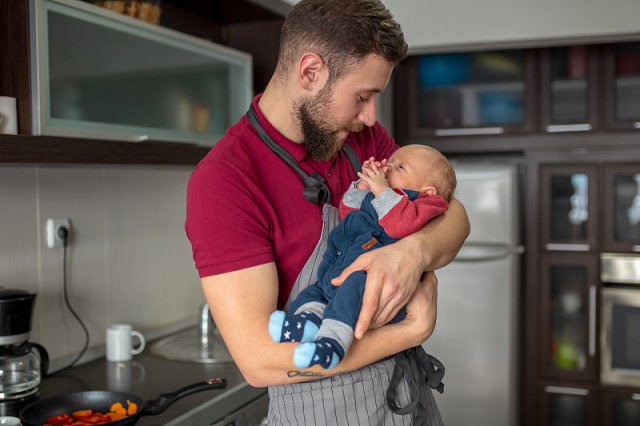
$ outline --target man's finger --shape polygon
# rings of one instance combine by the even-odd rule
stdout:
[[[331,284],[335,286],[339,286],[343,284],[343,283],[350,274],[356,271],[363,270],[365,269],[365,263],[361,261],[359,257],[347,267],[343,270],[341,274],[331,280]]]
[[[356,325],[354,335],[356,339],[360,339],[369,328],[373,317],[377,309],[382,289],[378,286],[366,286],[365,289],[361,310]]]

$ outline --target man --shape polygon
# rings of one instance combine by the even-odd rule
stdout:
[[[269,424],[352,424],[377,424],[403,418],[389,411],[384,395],[395,367],[392,355],[421,344],[434,330],[436,314],[436,278],[432,271],[452,260],[470,230],[463,206],[453,198],[447,213],[417,232],[392,245],[362,255],[334,281],[337,286],[354,270],[367,271],[366,288],[353,344],[343,361],[333,370],[326,371],[316,367],[298,371],[292,363],[294,344],[275,344],[267,332],[268,317],[275,308],[281,308],[303,288],[316,280],[315,274],[329,230],[335,223],[335,207],[356,174],[343,147],[346,142],[361,160],[389,158],[398,146],[375,119],[376,96],[386,88],[393,68],[406,56],[407,47],[399,26],[379,0],[302,0],[293,7],[283,25],[277,69],[263,94],[254,98],[255,121],[245,116],[226,133],[194,171],[188,187],[186,227],[205,296],[233,359],[251,386],[270,386]],[[276,144],[290,154],[305,174],[322,176],[331,194],[330,203],[312,203],[303,196],[304,184],[297,172],[274,153],[260,137],[259,128]],[[406,304],[407,318],[396,324],[384,325]],[[396,396],[401,407],[412,398],[405,390]],[[429,391],[432,405],[431,423],[438,424],[440,419]]]

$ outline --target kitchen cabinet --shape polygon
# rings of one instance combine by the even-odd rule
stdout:
[[[603,232],[603,243],[605,251],[618,252],[640,252],[640,164],[630,165],[608,166],[604,168],[603,175],[604,188],[603,193],[605,197],[603,201],[605,208],[603,209],[605,214]]]
[[[640,164],[606,164],[600,165],[593,164],[564,164],[544,165],[540,167],[541,248],[546,251],[585,251],[640,252]]]
[[[604,425],[621,426],[635,426],[640,424],[640,392],[638,389],[618,388],[608,387],[601,390],[602,398],[602,415],[600,424]]]
[[[598,102],[598,61],[599,46],[574,45],[544,49],[540,51],[539,63],[540,89],[539,93],[541,126],[544,131],[549,133],[590,131],[599,129]]]
[[[553,379],[596,381],[597,377],[598,358],[596,348],[598,347],[596,323],[597,318],[596,305],[598,292],[597,257],[590,255],[565,254],[543,255],[540,264],[540,320],[539,325],[541,333],[540,375]]]
[[[600,362],[607,349],[601,341],[604,285],[601,281],[601,254],[606,253],[632,253],[638,251],[640,232],[636,218],[636,199],[640,186],[640,149],[585,148],[578,150],[570,148],[526,152],[526,221],[527,249],[525,286],[524,349],[523,425],[540,426],[565,424],[614,426],[625,425],[625,415],[637,422],[633,395],[640,399],[640,389],[629,388],[622,394],[601,380]]]
[[[209,147],[188,143],[182,143],[178,140],[160,141],[152,139],[136,143],[118,141],[105,133],[99,140],[82,137],[34,136],[32,129],[34,120],[32,107],[33,89],[28,77],[32,69],[39,66],[31,49],[30,19],[33,1],[0,0],[0,49],[3,53],[3,59],[0,63],[0,93],[4,96],[15,96],[18,101],[18,136],[0,135],[0,163],[115,164],[196,164],[208,151]],[[274,69],[277,55],[279,27],[283,19],[282,15],[275,13],[247,0],[222,0],[214,5],[205,0],[192,0],[186,1],[168,0],[162,3],[162,16],[160,27],[167,28],[248,52],[253,55],[254,85],[259,91]]]
[[[248,54],[220,45],[208,42],[79,1],[71,0],[37,0],[33,2],[34,42],[31,50],[36,53],[38,66],[33,68],[33,134],[42,135],[123,140],[135,142],[148,140],[195,143],[210,146],[224,134],[225,130],[245,113],[251,100],[251,58]]]
[[[597,171],[594,166],[582,165],[546,165],[541,168],[540,179],[541,183],[540,192],[540,211],[542,226],[542,242],[544,250],[552,251],[556,250],[565,251],[590,251],[595,246],[597,235],[598,214],[600,210],[596,204],[597,182]]]
[[[532,83],[534,62],[530,51],[520,50],[430,54],[410,57],[400,65],[395,79],[396,97],[400,111],[396,116],[398,123],[395,127],[397,132],[408,138],[497,134],[528,131],[533,129],[533,114],[532,105],[533,87]]]
[[[540,424],[552,426],[599,426],[597,415],[597,401],[596,396],[597,392],[595,387],[576,385],[545,383],[538,388],[538,397],[540,409]]]
[[[607,126],[616,129],[631,129],[640,130],[640,42],[628,42],[606,46],[604,65],[605,71],[605,105],[607,109]]]
[[[594,45],[576,45],[491,51],[444,52],[411,56],[400,65],[394,77],[394,132],[399,144],[421,143],[432,145],[446,154],[524,152],[529,150],[566,147],[635,146],[640,128],[640,41]]]

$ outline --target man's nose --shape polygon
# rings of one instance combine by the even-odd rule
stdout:
[[[362,123],[369,127],[374,126],[376,119],[376,106],[375,97],[368,102],[364,103],[364,104],[357,117]]]

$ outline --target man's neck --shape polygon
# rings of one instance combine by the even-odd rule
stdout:
[[[258,103],[260,110],[269,123],[284,136],[294,142],[298,143],[302,143],[303,137],[296,119],[294,109],[295,101],[292,97],[288,95],[286,89],[275,85],[273,81],[268,84]]]

